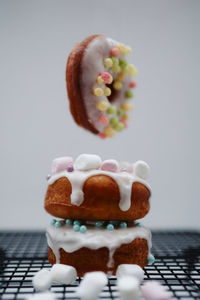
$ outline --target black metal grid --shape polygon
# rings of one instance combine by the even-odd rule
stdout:
[[[153,247],[152,251],[156,258],[155,265],[145,267],[145,280],[157,280],[167,287],[173,299],[200,299],[200,232],[191,231],[182,232],[184,231],[154,231],[152,235],[153,237]],[[47,258],[47,246],[44,232],[11,232],[5,231],[0,233],[0,299],[24,299],[34,291],[32,284],[32,277],[36,272],[42,268],[46,268],[50,267]],[[74,284],[67,286],[57,284],[51,287],[51,291],[55,292],[58,299],[76,299],[75,292],[81,280],[79,277]],[[119,294],[117,290],[115,277],[111,277],[108,284],[100,295],[100,299],[119,299]]]

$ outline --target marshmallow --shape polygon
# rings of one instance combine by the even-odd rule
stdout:
[[[81,298],[83,300],[93,300],[97,299],[100,293],[108,281],[106,276],[105,273],[98,271],[100,272],[94,272],[86,273],[77,290],[77,296]]]
[[[112,172],[118,172],[119,170],[119,165],[117,161],[113,159],[108,160],[103,161],[102,165],[101,163],[101,170]]]
[[[60,264],[54,264],[52,267],[50,272],[51,274],[52,281],[55,281],[60,283],[65,284],[67,285],[72,283],[76,280],[77,274],[76,269],[73,267],[68,265]]]
[[[118,277],[129,276],[134,277],[138,279],[139,283],[141,283],[144,278],[144,270],[139,266],[135,264],[123,264],[119,265],[116,272],[116,276]]]
[[[85,171],[95,169],[99,169],[100,166],[102,161],[100,157],[98,155],[86,154],[80,154],[75,161],[75,169],[76,169],[80,171]]]
[[[138,160],[140,161],[137,161],[134,165],[134,167],[135,175],[143,179],[147,179],[150,171],[150,168],[146,162],[142,161]]]
[[[71,157],[61,157],[54,159],[52,162],[51,170],[52,174],[56,174],[55,173],[67,170],[68,167],[72,167],[73,165],[73,158]]]
[[[52,281],[50,273],[51,272],[47,269],[42,269],[36,273],[32,280],[34,289],[37,291],[45,291],[49,289],[51,285]]]
[[[119,292],[122,300],[140,300],[141,298],[141,294],[139,286],[139,282],[137,279],[137,278],[129,276],[124,276],[119,278],[118,277],[117,283]]]
[[[50,292],[41,292],[43,293],[38,293],[31,295],[30,295],[25,299],[28,300],[55,300],[57,299],[55,295],[56,294],[54,294]]]
[[[141,287],[141,291],[143,296],[146,300],[170,300],[171,298],[169,292],[165,289],[166,288],[159,283],[160,282],[154,281],[148,281]]]

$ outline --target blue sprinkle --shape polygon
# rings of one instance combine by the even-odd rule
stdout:
[[[58,228],[62,227],[62,221],[56,221],[55,223],[55,227]]]
[[[80,232],[85,233],[87,231],[87,227],[85,225],[81,225],[80,228]]]
[[[54,226],[56,222],[56,219],[52,219],[50,223],[53,227]]]
[[[148,264],[150,265],[154,264],[155,260],[155,258],[151,253],[148,258]]]
[[[76,224],[74,225],[73,226],[73,230],[77,232],[80,230],[80,225]]]
[[[81,223],[79,220],[75,220],[73,223],[73,225],[79,225],[80,227]]]
[[[72,225],[73,221],[70,219],[66,219],[65,222],[67,226],[68,226]]]
[[[101,221],[97,221],[95,224],[95,225],[97,228],[101,228],[103,226],[103,222]]]
[[[142,224],[138,222],[136,224],[137,227],[142,227]]]
[[[120,222],[119,227],[122,228],[127,228],[127,223],[125,222]]]
[[[108,224],[106,228],[107,230],[112,231],[114,230],[114,225],[112,224]]]

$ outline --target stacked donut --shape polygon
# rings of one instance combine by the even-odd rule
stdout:
[[[146,181],[149,171],[148,165],[142,161],[138,161],[134,164],[130,164],[126,162],[120,163],[113,159],[103,161],[98,155],[86,154],[82,154],[74,160],[70,157],[63,157],[53,160],[51,173],[48,177],[48,186],[45,199],[45,208],[48,213],[55,217],[47,229],[47,239],[49,248],[48,257],[51,264],[60,263],[70,265],[76,268],[78,275],[81,276],[87,272],[96,271],[102,271],[109,274],[115,274],[117,267],[121,264],[137,264],[143,267],[149,263],[153,263],[153,257],[150,252],[151,244],[151,234],[149,230],[140,224],[137,220],[143,218],[149,211],[149,200],[151,193],[151,189]]]

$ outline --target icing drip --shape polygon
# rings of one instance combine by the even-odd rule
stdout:
[[[151,234],[150,230],[145,227],[131,227],[123,229],[118,229],[111,232],[103,229],[91,228],[85,233],[83,235],[79,232],[74,232],[72,228],[64,226],[60,228],[56,228],[52,226],[49,226],[46,233],[48,246],[51,248],[56,258],[56,262],[59,263],[60,259],[59,249],[63,248],[65,252],[71,253],[84,247],[95,250],[106,246],[109,250],[109,259],[107,265],[108,267],[112,267],[113,263],[113,257],[115,250],[121,246],[122,244],[126,244],[131,242],[137,238],[141,238],[146,239],[148,244],[149,254],[152,245],[151,242]]]
[[[138,176],[125,172],[114,173],[112,172],[100,170],[91,170],[83,172],[77,170],[70,173],[66,171],[63,171],[53,175],[48,181],[49,186],[55,182],[55,181],[62,177],[68,178],[70,182],[72,187],[71,202],[73,205],[80,206],[83,202],[84,198],[84,194],[82,190],[84,184],[87,179],[92,176],[97,175],[102,175],[100,174],[106,175],[110,177],[118,184],[120,195],[120,199],[119,206],[122,211],[126,211],[130,208],[131,204],[131,200],[132,184],[135,182],[139,182],[145,185],[151,192],[151,189],[144,179],[138,177]]]

